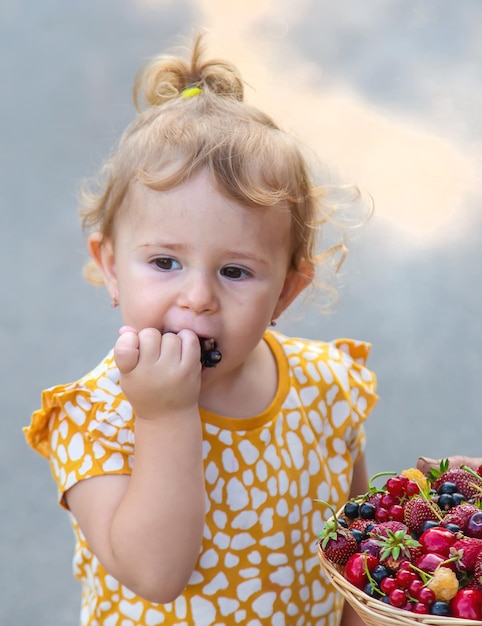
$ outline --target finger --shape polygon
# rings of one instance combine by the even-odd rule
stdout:
[[[137,333],[125,330],[119,337],[114,347],[114,357],[116,364],[122,374],[131,372],[137,365],[139,357],[139,339]]]
[[[439,468],[440,460],[433,459],[426,457],[420,457],[417,461],[417,467],[422,473],[426,474],[433,468]]]
[[[159,358],[161,347],[162,337],[161,339],[161,334],[156,328],[145,328],[138,332],[139,340],[139,363],[147,363],[151,364],[156,362]]]
[[[137,332],[136,329],[130,326],[124,325],[126,326],[122,326],[119,330],[119,333],[120,335],[124,334],[128,332],[132,332],[136,333]]]
[[[191,358],[195,359],[200,362],[201,352],[201,348],[198,336],[192,331],[188,329],[183,329],[177,335],[181,341],[181,358]]]

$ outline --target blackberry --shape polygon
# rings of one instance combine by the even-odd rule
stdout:
[[[199,338],[201,350],[201,364],[205,367],[209,368],[214,367],[221,361],[222,355],[220,351],[216,349],[216,341],[212,338],[205,338],[201,337]]]

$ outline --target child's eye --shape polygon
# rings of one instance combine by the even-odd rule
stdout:
[[[229,279],[234,280],[238,280],[246,278],[252,274],[247,270],[237,266],[227,266],[221,269],[221,275]]]
[[[166,271],[168,271],[176,269],[180,269],[181,267],[180,263],[174,259],[170,257],[159,257],[153,260],[153,262],[157,268]]]

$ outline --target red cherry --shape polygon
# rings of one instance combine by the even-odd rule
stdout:
[[[404,507],[398,504],[396,504],[389,508],[389,515],[391,519],[396,521],[400,521],[400,522],[404,520]]]
[[[407,597],[405,591],[399,588],[394,588],[389,594],[390,605],[400,608],[403,607],[407,601]]]
[[[418,602],[413,605],[413,612],[417,614],[428,614],[429,612],[429,607],[421,602]]]
[[[432,572],[445,560],[445,556],[435,553],[426,553],[418,558],[415,564],[418,568],[426,572]]]
[[[408,588],[408,592],[410,596],[417,600],[418,600],[420,591],[424,588],[424,584],[422,580],[418,577],[410,583]]]
[[[397,582],[399,587],[403,589],[408,589],[409,585],[417,579],[417,575],[414,571],[403,569],[396,574],[395,579]]]
[[[399,503],[399,499],[389,493],[385,493],[380,499],[380,506],[388,510],[395,504]]]
[[[351,555],[345,564],[344,573],[345,578],[352,584],[358,588],[362,589],[368,581],[367,569],[370,573],[379,563],[379,560],[371,554],[367,553],[359,553],[359,552]]]
[[[403,484],[399,477],[392,477],[387,480],[386,484],[386,488],[389,494],[396,497],[401,497],[404,491]]]
[[[411,497],[420,493],[420,488],[418,484],[414,481],[408,481],[408,482],[405,487],[405,494],[409,497]]]
[[[427,605],[425,606],[430,606],[435,600],[436,599],[435,594],[431,589],[427,587],[424,587],[419,591],[418,596],[418,601],[421,603]]]
[[[383,578],[381,582],[380,583],[380,588],[385,594],[389,595],[393,590],[397,588],[397,583],[395,579],[391,577],[387,576],[388,577]]]
[[[458,591],[454,597],[450,602],[450,606],[451,614],[453,617],[471,620],[482,620],[482,591],[474,589],[465,588]]]
[[[384,508],[380,508],[376,510],[375,515],[375,520],[379,523],[389,521],[390,517],[388,510]]]
[[[448,556],[452,545],[454,544],[456,537],[454,533],[442,527],[435,527],[427,529],[420,537],[419,541],[425,553],[434,552],[444,556]]]

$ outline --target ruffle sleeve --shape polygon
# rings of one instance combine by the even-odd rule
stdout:
[[[32,414],[30,425],[23,430],[27,443],[42,456],[48,459],[61,496],[75,483],[86,478],[109,473],[119,474],[131,472],[134,448],[134,417],[132,409],[122,392],[118,380],[118,370],[112,366],[112,360],[106,359],[96,370],[76,383],[61,385],[43,391],[41,408]]]
[[[367,368],[367,362],[371,349],[371,344],[351,339],[338,339],[329,343],[326,361],[320,366],[325,368],[324,375],[325,381],[331,380],[338,393],[333,393],[333,401],[330,408],[331,426],[336,434],[343,437],[355,463],[364,450],[366,437],[363,424],[379,399],[376,393],[376,377],[373,371]]]

